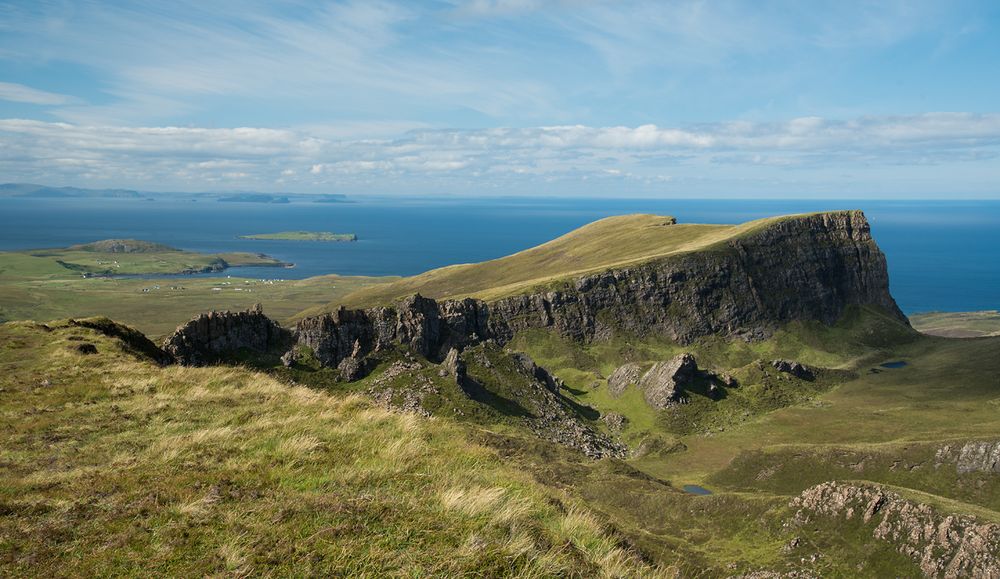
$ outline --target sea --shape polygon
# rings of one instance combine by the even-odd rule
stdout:
[[[193,200],[159,197],[154,200],[87,198],[34,199],[0,198],[0,251],[58,247],[110,238],[138,238],[198,252],[257,251],[296,265],[292,268],[231,268],[226,275],[255,278],[292,279],[327,274],[374,276],[407,276],[442,266],[493,259],[537,245],[602,217],[632,213],[650,213],[675,216],[682,223],[737,223],[773,215],[843,209],[862,209],[871,223],[873,235],[888,258],[891,292],[906,314],[934,311],[970,311],[1000,308],[1000,201],[760,200],[510,198],[360,198],[348,203],[319,203],[300,201],[282,204],[220,202],[210,198]],[[357,243],[243,240],[238,236],[292,230],[325,231],[358,234]]]

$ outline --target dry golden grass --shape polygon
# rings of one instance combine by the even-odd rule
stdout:
[[[655,574],[635,553],[621,549],[609,532],[566,497],[555,496],[524,473],[508,468],[490,450],[468,441],[464,427],[444,421],[384,411],[353,395],[334,396],[238,368],[160,368],[127,357],[112,340],[82,328],[58,327],[49,333],[28,323],[0,324],[0,393],[4,401],[0,424],[0,575],[70,576],[141,575],[194,576],[319,575],[644,576]],[[99,355],[83,356],[69,349],[81,339],[97,345]]]

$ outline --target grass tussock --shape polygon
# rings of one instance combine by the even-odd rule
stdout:
[[[387,412],[354,395],[337,396],[300,387],[239,368],[160,368],[125,355],[115,340],[85,328],[58,326],[48,332],[30,323],[0,324],[0,576],[210,575],[221,576],[281,575],[594,576],[651,576],[657,573],[570,498],[557,499],[527,475],[501,462],[491,450],[470,441],[464,428],[451,422]],[[81,356],[69,348],[81,339],[96,345],[99,355]]]

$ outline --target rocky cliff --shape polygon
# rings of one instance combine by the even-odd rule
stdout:
[[[336,367],[344,358],[362,356],[401,343],[432,359],[440,361],[449,350],[490,338],[504,344],[522,329],[549,328],[566,337],[582,341],[601,340],[619,332],[637,335],[656,335],[687,344],[700,336],[715,335],[752,340],[768,338],[780,325],[793,320],[817,320],[832,324],[852,305],[878,306],[903,323],[907,323],[888,291],[886,260],[871,237],[869,225],[861,211],[847,211],[783,218],[702,251],[668,257],[564,281],[557,289],[508,297],[488,303],[473,299],[438,301],[415,295],[392,306],[355,310],[341,309],[331,314],[304,319],[295,327],[298,341],[312,349],[322,364]]]
[[[211,362],[223,356],[245,351],[264,353],[290,345],[292,334],[262,313],[262,305],[258,304],[244,312],[211,312],[202,314],[181,326],[165,340],[162,347],[165,352],[178,362],[189,365],[197,365]]]
[[[791,502],[791,507],[797,509],[794,519],[794,524],[805,525],[815,516],[837,517],[858,521],[873,528],[873,537],[894,544],[899,552],[913,559],[926,577],[971,577],[1000,578],[1000,528],[995,524],[983,523],[970,516],[942,515],[929,506],[904,499],[899,495],[876,486],[833,482],[827,482],[808,489]]]

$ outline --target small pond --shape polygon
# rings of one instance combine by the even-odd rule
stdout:
[[[890,361],[880,365],[881,368],[892,369],[902,368],[907,366],[907,362],[903,361]]]
[[[688,493],[698,495],[709,495],[713,492],[699,485],[693,485],[689,484],[682,487],[683,490]]]

